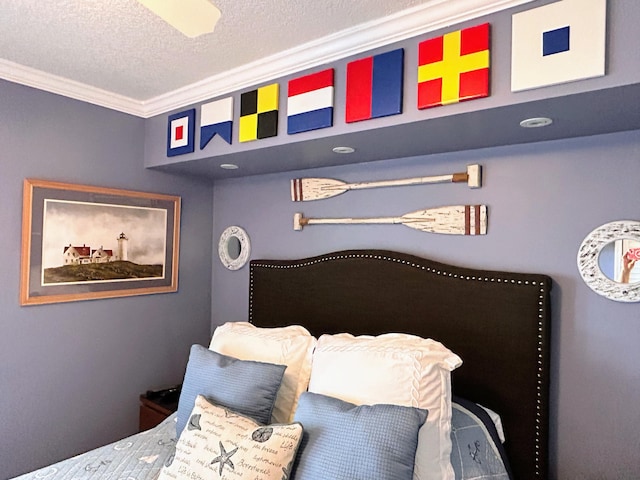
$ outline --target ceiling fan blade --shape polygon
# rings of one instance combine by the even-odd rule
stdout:
[[[138,0],[138,2],[157,15],[170,25],[191,39],[204,34],[213,32],[216,24],[221,16],[220,10],[208,0]]]

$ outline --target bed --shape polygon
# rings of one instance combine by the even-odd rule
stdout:
[[[379,336],[391,332],[435,339],[463,359],[462,365],[454,369],[451,375],[454,404],[453,414],[460,416],[479,404],[498,414],[507,440],[499,444],[507,456],[511,477],[520,480],[545,479],[547,474],[550,303],[551,279],[546,275],[477,270],[448,265],[407,254],[381,250],[349,250],[296,260],[251,260],[250,267],[248,321],[257,329],[276,329],[294,325],[303,327],[315,338],[348,332],[354,336]],[[62,479],[155,479],[164,465],[174,460],[176,440],[175,414],[155,429],[18,478],[24,480],[39,478]],[[224,461],[230,460],[221,453],[216,459],[222,479]],[[191,417],[185,430],[195,428]],[[289,471],[283,468],[283,478],[289,478]]]

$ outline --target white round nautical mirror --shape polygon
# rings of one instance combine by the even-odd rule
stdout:
[[[249,259],[250,251],[250,240],[245,230],[237,226],[230,226],[225,229],[221,235],[219,240],[218,249],[219,257],[223,265],[230,270],[237,270],[243,267]]]
[[[587,235],[580,247],[577,258],[578,268],[583,279],[588,286],[597,293],[612,300],[623,302],[640,302],[640,221],[615,221],[600,226]]]

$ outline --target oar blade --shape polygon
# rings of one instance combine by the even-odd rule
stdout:
[[[457,235],[482,235],[486,234],[487,228],[487,209],[486,205],[457,205],[433,208],[416,211],[402,216],[402,223],[409,227],[426,232],[435,233]]]
[[[317,200],[334,197],[343,193],[348,189],[345,182],[339,180],[324,178],[300,178],[291,180],[291,199],[296,202],[301,201],[306,201]]]

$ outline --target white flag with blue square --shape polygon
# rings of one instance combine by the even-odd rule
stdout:
[[[512,19],[512,68],[511,91],[519,91],[605,75],[606,11],[606,0],[564,0],[515,14]]]

